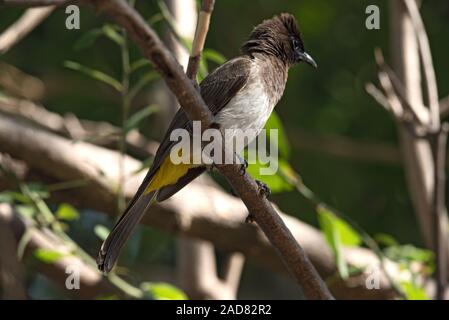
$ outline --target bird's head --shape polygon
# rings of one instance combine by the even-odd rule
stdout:
[[[278,58],[289,66],[291,66],[302,61],[316,68],[317,64],[310,55],[305,52],[304,46],[296,20],[291,14],[283,13],[265,21],[255,27],[246,43],[242,46],[242,51],[247,54],[252,55],[255,53],[259,53],[274,56]]]

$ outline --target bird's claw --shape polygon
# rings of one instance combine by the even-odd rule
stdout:
[[[240,166],[240,175],[243,176],[246,172],[247,167],[248,169],[248,163],[246,159],[242,159],[243,161],[242,165],[241,163]]]
[[[255,222],[255,219],[253,214],[249,213],[248,214],[245,220],[245,223],[251,223]]]
[[[207,167],[207,171],[211,173],[215,170],[219,169],[218,168],[217,166],[213,161],[212,164],[211,164],[207,166],[205,167]]]
[[[264,183],[264,182],[257,180],[256,181],[256,182],[258,186],[259,190],[259,194],[265,196],[267,198],[271,195],[271,191],[267,184]]]

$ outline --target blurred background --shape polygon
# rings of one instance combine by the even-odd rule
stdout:
[[[9,239],[12,247],[8,248],[6,239],[0,247],[0,270],[4,273],[0,281],[0,297],[40,299],[119,298],[184,298],[299,299],[303,296],[279,264],[267,262],[277,258],[264,258],[254,245],[255,227],[248,227],[248,248],[243,242],[227,248],[227,240],[217,240],[214,255],[210,243],[201,249],[202,240],[189,241],[190,236],[212,240],[214,230],[186,232],[179,238],[178,228],[164,225],[163,217],[140,226],[128,243],[113,276],[101,281],[91,265],[85,276],[97,282],[87,294],[64,287],[70,272],[62,272],[59,277],[53,269],[69,255],[58,252],[60,246],[39,248],[29,244],[32,233],[25,231],[50,229],[69,246],[70,255],[86,260],[85,254],[95,257],[101,242],[136,185],[126,185],[126,161],[105,161],[105,171],[115,170],[116,183],[112,188],[118,200],[107,205],[89,206],[96,201],[74,194],[87,183],[77,172],[52,165],[59,157],[77,160],[91,151],[75,147],[78,142],[134,157],[131,171],[141,174],[151,163],[152,155],[176,107],[176,102],[150,65],[145,62],[139,50],[111,20],[89,8],[80,7],[80,29],[67,30],[64,8],[54,10],[28,34],[0,56],[1,127],[0,164],[4,167],[0,176],[0,200],[3,210],[19,211],[20,222],[3,217],[2,236]],[[431,298],[421,278],[430,279],[435,269],[435,256],[424,239],[404,168],[397,122],[365,89],[367,83],[378,83],[374,48],[381,48],[388,63],[394,67],[394,44],[400,31],[392,21],[394,1],[256,0],[249,1],[217,0],[213,12],[199,78],[226,60],[236,56],[253,27],[265,19],[282,12],[292,13],[298,20],[307,51],[318,62],[318,70],[302,64],[291,69],[286,90],[269,125],[281,129],[281,174],[267,182],[273,190],[272,201],[284,212],[314,228],[314,235],[329,246],[311,257],[313,263],[330,254],[333,262],[316,267],[338,298]],[[137,9],[185,65],[195,26],[197,10],[200,1],[148,0],[134,3]],[[440,98],[444,98],[449,92],[449,43],[449,1],[420,1],[419,7],[430,42]],[[390,278],[404,271],[410,272],[377,295],[362,290],[351,292],[349,278],[359,279],[368,263],[356,264],[342,257],[348,248],[373,253],[371,259],[386,259],[393,265]],[[31,134],[46,141],[46,134],[72,141],[60,155],[19,147],[25,142],[11,127],[22,133],[28,126],[44,133]],[[201,265],[233,283],[230,287],[215,286],[212,293],[195,288],[195,273],[189,273],[189,264]],[[20,18],[27,9],[16,7],[2,7],[0,13],[0,34]],[[368,4],[379,7],[379,29],[369,30],[365,26]],[[213,184],[229,194],[230,187],[215,173]],[[226,278],[230,260],[236,265],[236,280]],[[191,197],[198,203],[204,201],[199,193],[188,195],[186,190],[182,197]],[[176,211],[180,198],[160,210]],[[237,227],[233,224],[221,237],[230,238]],[[123,98],[136,88],[131,99]],[[209,228],[206,222],[196,228]],[[186,258],[183,253],[193,253]]]

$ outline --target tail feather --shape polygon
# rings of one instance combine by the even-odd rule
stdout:
[[[130,206],[125,212],[115,226],[102,245],[97,258],[97,265],[101,272],[108,273],[114,266],[124,245],[130,236],[132,232],[139,223],[148,208],[155,198],[157,192],[153,192],[146,194],[142,193]]]

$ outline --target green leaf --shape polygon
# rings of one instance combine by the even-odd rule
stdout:
[[[340,233],[341,237],[341,241],[344,246],[352,247],[359,246],[362,242],[362,238],[360,234],[350,226],[347,222],[342,219],[338,217],[333,213],[325,208],[321,206],[317,209],[320,214],[325,214],[329,216],[332,220],[332,221],[335,226],[336,230]]]
[[[400,245],[399,244],[396,239],[392,236],[387,234],[381,233],[374,235],[374,239],[380,244],[387,247]]]
[[[203,53],[203,57],[207,60],[208,60],[220,65],[226,62],[227,59],[226,59],[224,55],[223,55],[217,51],[212,49],[204,49]]]
[[[12,201],[16,201],[23,204],[30,204],[32,203],[31,199],[27,196],[21,193],[13,191],[6,191],[4,192],[5,196],[8,195],[11,197]]]
[[[39,260],[45,263],[51,264],[59,260],[65,256],[67,256],[67,254],[62,253],[58,251],[53,250],[41,249],[36,249],[34,252],[34,256]]]
[[[103,241],[107,238],[110,232],[110,230],[104,226],[102,225],[96,225],[94,228],[94,232],[97,237]]]
[[[270,164],[263,164],[257,159],[257,163],[250,163],[247,169],[247,171],[254,179],[259,180],[267,184],[270,189],[272,193],[277,193],[289,191],[293,190],[294,186],[286,180],[283,176],[280,171],[282,167],[289,166],[284,160],[279,160],[277,164],[278,165],[278,169],[276,173],[271,175],[262,175],[260,170],[263,168],[269,168]]]
[[[10,203],[14,202],[14,199],[10,192],[6,192],[8,191],[4,192],[0,192],[0,203]]]
[[[20,239],[17,246],[17,256],[19,260],[22,260],[27,246],[28,244],[31,240],[33,236],[33,233],[34,229],[32,226],[31,228],[27,228],[25,232]]]
[[[120,300],[120,298],[115,294],[107,294],[105,295],[101,295],[95,298],[97,300]]]
[[[342,278],[346,278],[349,276],[348,267],[344,258],[343,251],[343,246],[356,246],[360,244],[362,240],[361,236],[348,224],[333,213],[322,206],[318,206],[317,209],[319,223],[322,231],[327,241],[334,253],[339,272]]]
[[[16,211],[23,216],[28,218],[32,218],[34,217],[36,213],[36,209],[34,206],[30,205],[18,205],[16,206],[15,207]]]
[[[408,301],[409,300],[429,300],[429,298],[424,288],[418,286],[412,282],[408,282],[401,282],[400,285]]]
[[[143,88],[149,83],[155,79],[159,77],[158,73],[153,71],[154,72],[149,72],[142,77],[141,77],[130,91],[127,98],[130,101],[132,101],[139,91]]]
[[[147,66],[151,65],[149,61],[146,59],[141,59],[134,61],[130,66],[130,71],[133,72],[134,72],[139,69],[145,66]]]
[[[385,255],[392,260],[400,262],[407,262],[405,263],[416,261],[428,264],[432,264],[434,261],[434,254],[432,251],[415,247],[412,245],[398,245],[389,247],[384,250]]]
[[[71,221],[76,220],[80,217],[79,213],[75,208],[68,204],[64,203],[59,206],[57,211],[56,212],[56,217],[61,220]]]
[[[294,186],[300,182],[300,180],[299,176],[296,172],[290,165],[289,163],[284,160],[281,159],[279,162],[279,173],[287,182],[293,186]]]
[[[110,24],[105,24],[102,28],[104,35],[114,42],[120,46],[124,44],[124,39],[122,35],[117,32],[116,27]]]
[[[116,91],[121,92],[123,88],[122,87],[121,83],[112,77],[98,70],[92,69],[88,67],[82,65],[76,62],[70,61],[65,61],[64,66],[70,69],[77,71],[90,77],[96,80],[100,81],[109,85],[115,89]]]
[[[74,45],[74,50],[79,51],[88,47],[92,46],[95,42],[97,38],[103,34],[103,30],[99,29],[94,29],[85,33],[76,41]]]
[[[152,25],[152,26],[159,22],[164,20],[164,17],[162,13],[156,13],[156,14],[152,16],[148,19],[147,20],[148,24]]]
[[[158,109],[155,105],[151,105],[144,108],[143,108],[134,114],[126,121],[124,130],[127,132],[131,131],[133,129],[137,128],[141,121],[148,117],[157,111]]]
[[[101,29],[94,29],[89,31],[84,34],[75,42],[74,49],[79,51],[88,47],[92,46],[99,37],[104,35],[105,36],[120,46],[124,43],[124,39],[122,35],[117,31],[115,26],[109,24],[105,24]]]
[[[36,183],[30,182],[31,183],[27,183],[26,186],[27,189],[30,194],[34,194],[38,197],[42,199],[46,199],[49,198],[50,194],[46,186],[40,183]]]
[[[150,293],[155,299],[160,300],[187,300],[187,295],[179,289],[169,284],[165,283],[151,283],[145,282],[141,284],[141,289],[146,292]]]
[[[288,159],[290,154],[290,146],[282,123],[279,117],[276,112],[272,112],[272,113],[265,126],[265,128],[267,132],[267,142],[270,141],[270,131],[271,129],[278,130],[278,139],[277,144],[281,158]]]

